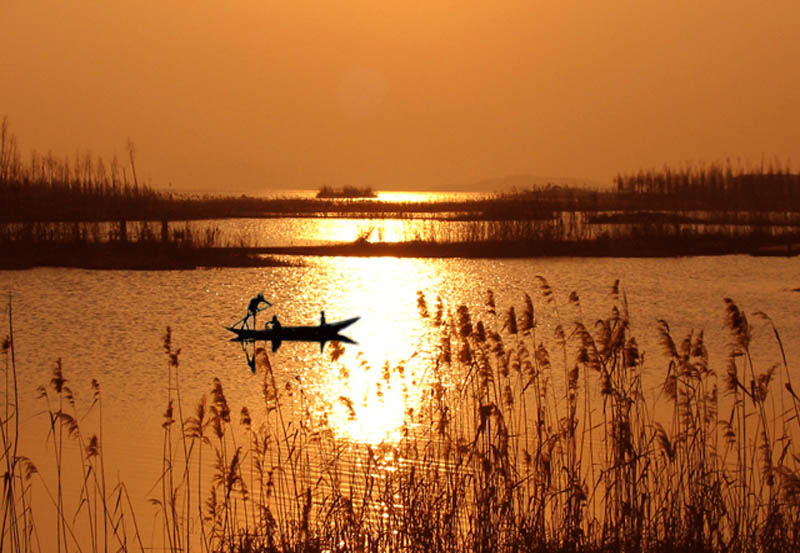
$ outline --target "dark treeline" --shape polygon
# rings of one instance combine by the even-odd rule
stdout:
[[[176,251],[227,249],[245,251],[256,249],[245,243],[229,244],[220,240],[219,229],[212,228],[193,234],[184,221],[222,218],[321,217],[431,219],[421,232],[417,229],[405,242],[454,249],[456,244],[482,252],[498,253],[502,243],[516,255],[567,254],[579,245],[583,250],[632,255],[756,252],[782,245],[793,254],[800,239],[800,176],[777,161],[746,169],[729,162],[644,171],[615,178],[616,188],[603,191],[551,185],[478,197],[429,202],[385,202],[363,197],[358,189],[347,189],[347,197],[312,198],[176,197],[142,182],[137,175],[135,147],[129,140],[123,162],[115,156],[109,162],[87,153],[64,157],[33,152],[24,157],[5,117],[0,122],[0,251],[10,259],[30,258],[32,252],[50,252],[21,264],[42,264],[48,257],[60,257],[61,247],[90,258],[113,247],[129,256],[170,257]],[[455,227],[438,224],[438,220],[467,222]],[[374,247],[369,244],[356,244],[359,248]],[[190,264],[203,263],[193,256]]]
[[[776,161],[766,164],[762,162],[758,168],[735,168],[729,161],[724,164],[717,164],[694,166],[688,165],[679,169],[665,167],[661,170],[640,171],[634,174],[617,176],[615,180],[617,193],[623,204],[632,203],[637,204],[642,208],[749,211],[800,211],[800,175],[792,173],[789,168]]]
[[[33,150],[25,160],[20,151],[16,137],[10,132],[8,122],[5,117],[0,123],[0,220],[11,221],[77,220],[112,220],[157,210],[166,199],[164,195],[147,185],[140,182],[136,174],[135,149],[132,142],[128,141],[127,150],[128,158],[124,164],[115,156],[108,163],[101,157],[95,157],[88,153],[76,153],[74,157],[58,157],[49,152],[43,155]]]

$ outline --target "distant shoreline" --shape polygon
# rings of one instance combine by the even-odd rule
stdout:
[[[221,268],[292,267],[302,265],[297,261],[283,260],[268,256],[259,255],[244,248],[210,247],[175,247],[158,244],[116,243],[65,245],[54,244],[40,245],[34,251],[18,249],[0,256],[0,270],[24,270],[39,267],[52,267],[79,268],[93,270],[191,270],[201,268]]]
[[[475,258],[495,259],[512,258],[570,257],[664,257],[739,255],[770,256],[794,256],[800,254],[800,243],[792,244],[766,243],[758,244],[742,240],[735,244],[722,240],[712,240],[699,242],[673,243],[620,239],[602,239],[597,241],[574,242],[479,242],[441,243],[416,241],[391,243],[375,243],[363,242],[309,246],[279,246],[252,248],[250,250],[259,254],[277,256],[360,257]]]
[[[386,201],[360,197],[372,190],[351,188],[326,192],[351,196],[337,199],[286,198],[270,200],[240,197],[181,200],[111,175],[98,181],[69,171],[65,163],[63,180],[52,183],[34,171],[21,168],[0,182],[0,268],[55,266],[107,269],[190,269],[198,267],[260,267],[294,263],[273,258],[278,255],[297,260],[302,256],[328,256],[450,258],[657,257],[740,254],[761,255],[796,255],[800,241],[800,175],[781,169],[736,170],[728,165],[645,172],[618,177],[615,192],[552,186],[481,198],[439,198],[429,202],[398,196]],[[294,217],[446,221],[449,224],[422,224],[399,243],[370,243],[371,231],[352,243],[325,243],[314,246],[250,247],[258,244],[258,232],[251,230],[225,242],[219,227],[196,228],[188,222],[212,219]]]
[[[157,245],[121,244],[88,245],[80,247],[59,247],[55,244],[50,247],[38,248],[36,252],[17,251],[0,258],[0,270],[23,270],[38,267],[62,267],[98,270],[190,270],[200,268],[229,268],[284,267],[303,266],[302,257],[381,257],[443,259],[461,258],[468,259],[533,259],[547,257],[663,258],[695,256],[744,255],[788,257],[800,254],[800,243],[759,243],[743,240],[736,241],[718,240],[678,243],[622,239],[603,239],[583,242],[514,242],[442,243],[417,241],[392,243],[377,243],[361,242],[308,246],[166,248]]]

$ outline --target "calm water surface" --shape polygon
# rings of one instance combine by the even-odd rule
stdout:
[[[414,390],[424,382],[435,339],[427,322],[418,316],[416,291],[424,291],[431,311],[439,295],[451,309],[464,302],[476,317],[486,316],[486,290],[494,290],[499,311],[514,305],[521,310],[524,292],[532,296],[545,337],[559,318],[567,329],[579,317],[588,325],[609,313],[611,284],[618,278],[627,297],[634,330],[652,375],[647,387],[656,393],[666,364],[657,343],[656,320],[665,319],[679,338],[692,329],[705,329],[712,363],[722,369],[728,338],[724,327],[724,297],[733,297],[747,313],[762,311],[770,315],[781,333],[793,372],[800,357],[800,298],[800,263],[797,259],[729,256],[668,259],[611,259],[449,260],[375,258],[307,258],[304,267],[150,272],[94,271],[43,268],[16,272],[0,272],[0,290],[13,296],[15,344],[20,386],[25,451],[41,454],[46,434],[42,400],[35,399],[37,386],[47,384],[58,357],[83,410],[91,403],[90,381],[97,378],[102,388],[107,457],[143,504],[157,478],[161,456],[161,422],[167,399],[167,364],[162,345],[166,327],[172,327],[173,346],[180,349],[181,394],[188,410],[210,389],[214,376],[220,378],[235,414],[243,404],[256,412],[261,402],[261,375],[251,375],[238,344],[228,342],[228,332],[223,327],[239,319],[249,298],[260,291],[275,305],[266,315],[276,314],[284,325],[316,324],[323,308],[329,321],[358,316],[362,319],[344,332],[360,344],[348,347],[335,369],[316,344],[287,343],[269,357],[278,381],[299,383],[315,411],[328,413],[335,431],[343,437],[373,443],[392,438],[402,424],[405,411],[415,400]],[[771,364],[780,360],[765,325],[756,323],[757,357]],[[556,292],[556,310],[542,300],[536,275],[544,276]],[[383,365],[404,365],[403,373],[392,372],[392,382],[381,384]],[[567,302],[572,290],[580,296],[580,309]],[[348,408],[338,398],[350,398],[356,417],[349,416]]]

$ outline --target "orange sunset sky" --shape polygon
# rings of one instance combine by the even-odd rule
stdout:
[[[800,4],[798,0],[744,1],[471,1],[77,0],[4,0],[0,6],[0,117],[6,116],[25,156],[32,150],[73,156],[78,149],[105,157],[124,156],[128,137],[136,144],[138,169],[155,187],[185,190],[252,192],[349,184],[380,189],[462,188],[477,180],[514,174],[572,177],[608,184],[616,173],[689,161],[780,159],[797,170],[800,159]]]

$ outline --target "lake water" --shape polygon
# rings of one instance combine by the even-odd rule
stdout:
[[[799,379],[794,360],[800,359],[800,292],[800,264],[796,259],[727,256],[666,259],[518,259],[514,260],[353,258],[305,258],[302,267],[149,272],[101,271],[44,268],[0,273],[0,291],[11,294],[23,424],[22,447],[35,460],[44,453],[47,425],[36,389],[48,383],[58,357],[83,413],[92,402],[91,379],[98,379],[102,388],[106,461],[129,487],[136,505],[146,505],[160,470],[162,447],[161,421],[167,402],[167,360],[162,347],[166,327],[171,327],[173,348],[181,348],[179,373],[182,398],[188,410],[211,389],[213,378],[218,377],[236,414],[243,404],[256,411],[261,403],[261,374],[251,375],[239,345],[231,343],[224,327],[240,319],[249,298],[261,291],[273,304],[266,317],[276,314],[285,325],[316,324],[323,309],[328,322],[358,316],[360,320],[344,332],[359,343],[348,347],[335,367],[316,344],[286,343],[268,357],[279,384],[291,383],[305,390],[305,400],[317,412],[327,411],[334,430],[343,438],[372,443],[393,439],[411,402],[419,401],[412,392],[423,384],[436,344],[434,328],[418,315],[417,292],[423,291],[431,311],[440,296],[449,310],[467,304],[475,318],[487,317],[486,290],[493,290],[500,313],[514,305],[520,312],[525,292],[533,298],[543,337],[551,334],[559,318],[567,330],[578,317],[588,325],[609,314],[611,285],[616,279],[626,294],[635,335],[647,359],[646,389],[657,394],[666,364],[658,344],[656,320],[667,320],[676,338],[693,329],[705,329],[712,363],[722,374],[729,337],[724,327],[724,297],[732,297],[747,314],[762,310],[772,318],[786,347],[791,369]],[[769,329],[751,316],[755,329],[757,363],[772,364],[780,360]],[[376,394],[384,364],[405,367],[399,381]],[[556,307],[543,301],[537,276],[543,276],[555,291]],[[573,290],[581,297],[579,308],[567,300]],[[336,399],[350,398],[350,408]]]

